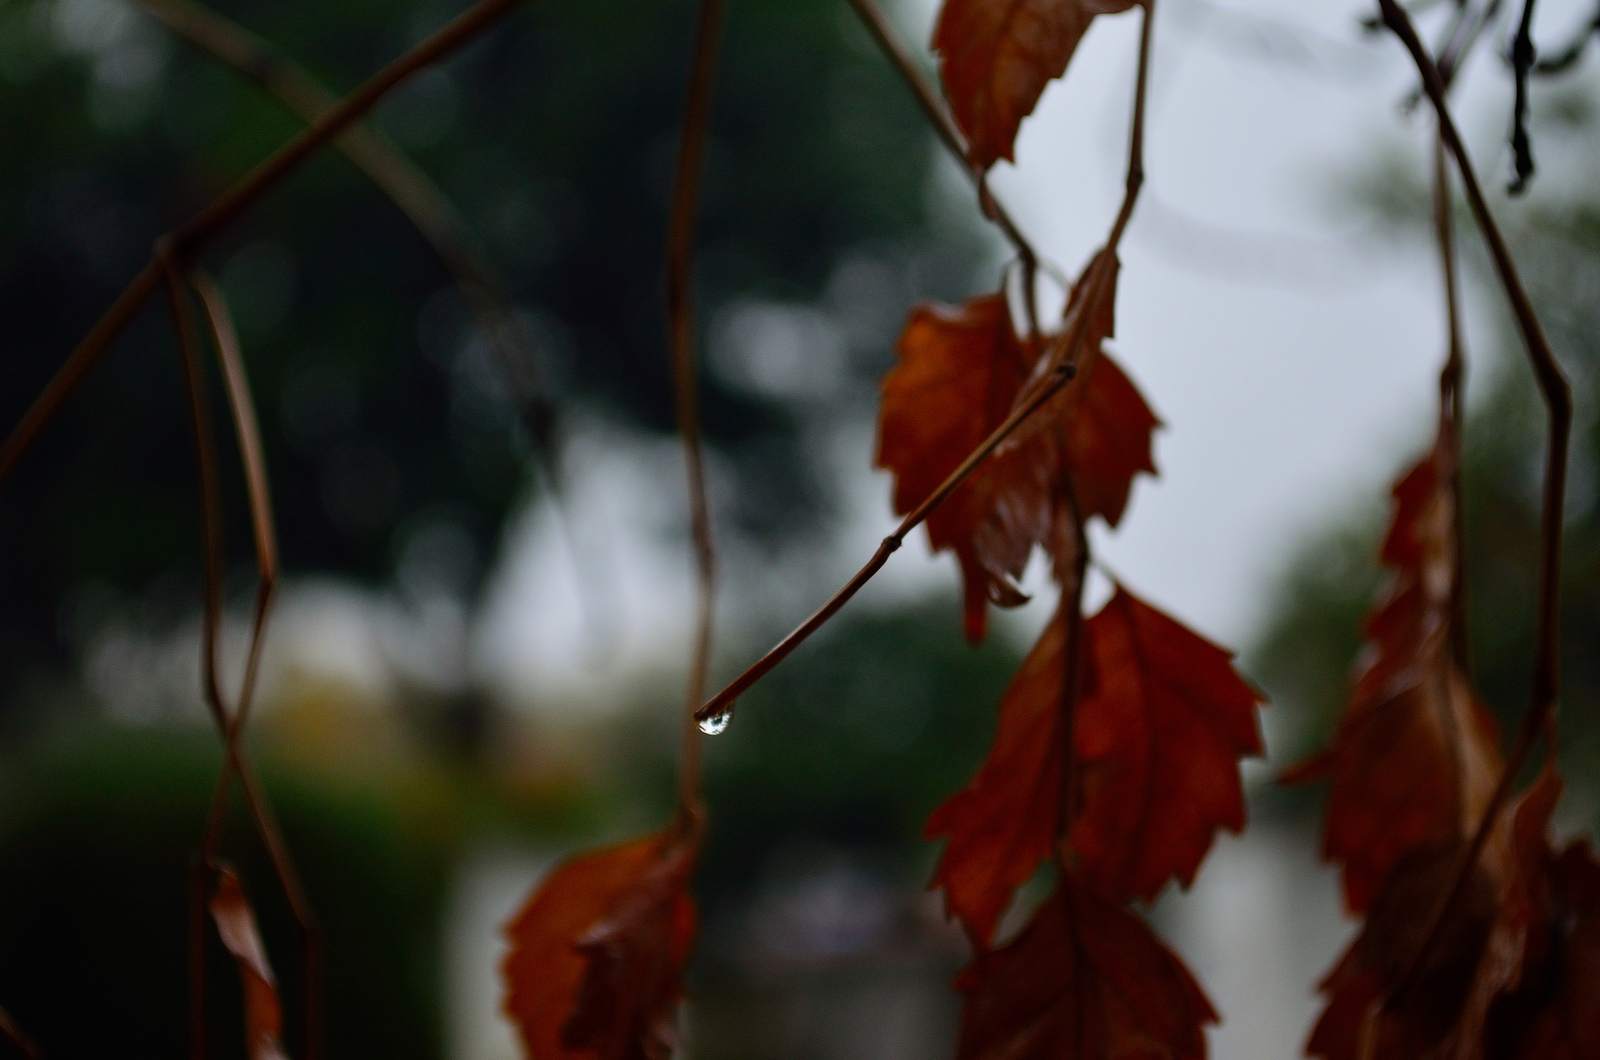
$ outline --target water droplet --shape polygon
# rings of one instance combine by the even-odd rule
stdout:
[[[701,732],[707,735],[717,735],[725,731],[730,723],[733,712],[731,707],[718,714],[713,715],[699,721],[698,725]]]

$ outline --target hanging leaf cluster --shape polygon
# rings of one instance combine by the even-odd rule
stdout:
[[[508,924],[504,1008],[531,1060],[664,1060],[675,1053],[696,919],[690,884],[708,824],[700,788],[701,734],[720,731],[739,696],[836,614],[924,521],[932,548],[956,557],[968,640],[986,637],[991,608],[1023,604],[1019,578],[1041,552],[1059,595],[1052,616],[1000,700],[993,746],[975,775],[928,818],[926,837],[944,843],[933,880],[974,951],[954,986],[964,999],[958,1060],[1199,1060],[1207,1027],[1221,1018],[1193,976],[1138,914],[1172,883],[1191,885],[1218,832],[1245,826],[1240,759],[1263,753],[1257,717],[1264,698],[1234,670],[1230,654],[1117,583],[1097,613],[1083,614],[1092,521],[1119,526],[1138,475],[1156,473],[1150,445],[1159,421],[1112,352],[1120,245],[1144,181],[1143,142],[1154,0],[944,0],[933,36],[944,88],[942,100],[871,0],[849,0],[974,182],[980,207],[1017,252],[995,289],[955,306],[913,310],[883,386],[876,462],[894,476],[893,509],[905,518],[856,575],[804,623],[714,697],[704,699],[714,628],[715,554],[705,493],[693,351],[693,232],[723,0],[702,0],[673,193],[666,280],[668,332],[699,579],[678,806],[660,831],[570,858],[545,877]],[[1449,84],[1475,39],[1496,19],[1499,0],[1457,3],[1437,63],[1397,0],[1378,0],[1379,18],[1411,55],[1437,120],[1435,201],[1451,338],[1434,447],[1394,488],[1395,512],[1380,555],[1393,577],[1365,623],[1367,646],[1332,744],[1286,779],[1329,783],[1323,853],[1341,867],[1345,905],[1364,925],[1320,986],[1326,1002],[1307,1049],[1326,1060],[1422,1058],[1600,1060],[1600,861],[1585,841],[1556,844],[1549,826],[1557,803],[1558,596],[1571,396],[1481,191],[1448,109]],[[244,358],[224,295],[198,261],[221,233],[323,148],[336,147],[392,198],[448,265],[495,346],[532,438],[548,444],[550,413],[531,387],[526,338],[438,188],[362,118],[396,86],[481,36],[520,0],[480,0],[340,99],[228,20],[176,0],[141,0],[173,30],[281,98],[307,127],[166,237],[0,445],[3,478],[147,301],[165,294],[193,415],[203,550],[202,690],[225,753],[190,885],[191,1035],[196,1060],[207,1052],[205,955],[213,931],[239,970],[246,1056],[283,1060],[284,1005],[240,876],[218,856],[228,799],[237,785],[302,938],[304,1057],[319,1057],[321,943],[316,921],[243,740],[279,572],[270,490]],[[1503,740],[1473,687],[1465,615],[1459,459],[1463,379],[1447,159],[1453,166],[1528,354],[1548,416],[1533,696],[1515,738]],[[1104,241],[1068,288],[1060,320],[1040,323],[1041,258],[987,185],[991,166],[1016,159],[1016,136],[1048,85],[1064,74],[1096,18],[1137,12],[1141,26],[1124,198]],[[218,648],[225,557],[207,349],[223,384],[251,514],[258,578],[252,633],[238,693],[224,690]],[[1510,57],[1516,81],[1512,142],[1519,189],[1534,173],[1526,125],[1528,78],[1573,64],[1600,18],[1554,59],[1538,60],[1530,34],[1535,0],[1524,0]],[[1051,893],[1030,908],[1012,908],[1042,868],[1052,877]],[[0,1031],[28,1056],[38,1051],[3,1008]],[[1541,742],[1546,758],[1535,779],[1518,789]]]
[[[1361,932],[1320,985],[1327,1002],[1311,1036],[1307,1052],[1330,1060],[1437,1056],[1592,1057],[1600,1044],[1600,863],[1585,840],[1556,849],[1549,835],[1550,819],[1563,785],[1552,756],[1530,788],[1513,799],[1496,791],[1508,768],[1495,724],[1472,687],[1463,653],[1457,452],[1453,423],[1443,415],[1434,447],[1394,486],[1394,515],[1380,555],[1393,576],[1366,621],[1367,646],[1338,730],[1326,751],[1287,774],[1290,782],[1330,781],[1323,854],[1340,865],[1347,909],[1366,918]]]

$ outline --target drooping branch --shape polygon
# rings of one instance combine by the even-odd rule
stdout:
[[[1565,484],[1572,411],[1570,388],[1552,352],[1502,236],[1491,215],[1449,109],[1445,83],[1397,0],[1379,0],[1383,20],[1408,50],[1422,77],[1424,88],[1437,114],[1439,133],[1455,162],[1464,192],[1508,300],[1541,393],[1548,415],[1548,446],[1543,487],[1535,667],[1532,694],[1507,763],[1450,888],[1422,936],[1423,940],[1389,999],[1393,1001],[1415,979],[1416,971],[1436,946],[1445,921],[1460,900],[1493,824],[1508,800],[1515,780],[1540,735],[1550,733],[1560,682],[1559,647],[1559,591]]]
[[[1452,448],[1451,493],[1454,516],[1454,573],[1451,589],[1451,644],[1457,665],[1465,674],[1472,674],[1466,567],[1465,511],[1462,475],[1462,448],[1464,436],[1466,369],[1464,338],[1459,305],[1458,275],[1452,196],[1443,137],[1436,135],[1433,141],[1433,188],[1435,233],[1441,265],[1447,333],[1447,355],[1439,377],[1441,414],[1450,425]]]
[[[1078,311],[1061,334],[1053,339],[1040,356],[1048,367],[1043,375],[1001,424],[961,462],[959,466],[881,542],[874,554],[856,574],[814,613],[696,712],[696,720],[703,721],[726,714],[743,694],[834,616],[887,562],[909,534],[973,472],[1011,433],[1076,377],[1082,359],[1094,353],[1085,348],[1091,322],[1109,291],[1118,247],[1144,182],[1143,145],[1151,35],[1151,4],[1144,5],[1124,198],[1104,247],[1094,257],[1080,280],[1086,290]]]
[[[174,260],[181,266],[190,261],[207,242],[263,198],[297,168],[357,122],[390,91],[411,76],[460,49],[503,17],[523,0],[483,0],[378,72],[288,143],[275,152],[187,224],[162,238]],[[4,479],[31,442],[128,324],[134,314],[162,283],[164,266],[154,258],[139,272],[69,356],[0,447],[0,479]]]
[[[689,671],[679,797],[680,813],[688,824],[703,816],[700,788],[702,735],[694,712],[705,694],[713,642],[716,583],[716,557],[706,488],[694,352],[693,274],[695,221],[724,0],[702,0],[674,186],[666,264],[667,311],[678,428],[684,448],[697,576],[696,626]]]
[[[205,884],[216,858],[228,793],[234,774],[239,778],[247,806],[302,935],[306,975],[306,1056],[310,1060],[320,1054],[320,933],[276,819],[239,739],[259,665],[261,638],[276,576],[276,550],[269,510],[256,502],[266,496],[265,472],[253,410],[243,375],[227,368],[233,326],[213,320],[247,476],[262,579],[244,687],[237,707],[230,712],[221,688],[218,645],[221,618],[223,550],[221,507],[215,445],[203,366],[179,269],[170,242],[159,243],[156,259],[164,277],[174,329],[180,349],[196,443],[203,543],[202,689],[208,707],[225,745],[224,763],[212,798],[195,873],[201,884],[191,895],[191,939],[204,937]],[[205,1055],[204,1014],[204,947],[191,947],[191,1049],[197,1060]],[[236,344],[231,352],[237,368]]]
[[[910,89],[941,142],[953,156],[978,191],[981,210],[1001,231],[1014,248],[1023,267],[1023,286],[1030,327],[1037,334],[1038,328],[1036,297],[1033,284],[1042,259],[988,186],[985,172],[972,164],[965,138],[938,94],[874,0],[850,0],[852,6],[880,48]]]
[[[1537,0],[1525,0],[1516,33],[1512,43],[1510,53],[1515,89],[1511,143],[1513,150],[1515,176],[1507,189],[1511,195],[1523,194],[1536,171],[1528,128],[1528,89],[1529,75],[1536,62],[1536,50],[1532,41],[1532,23]]]

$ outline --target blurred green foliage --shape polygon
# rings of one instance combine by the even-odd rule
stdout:
[[[385,579],[413,537],[442,525],[465,532],[477,548],[457,569],[460,591],[474,593],[506,512],[525,490],[528,447],[503,384],[440,265],[396,209],[331,151],[312,162],[201,256],[219,274],[237,314],[264,430],[285,568]],[[672,427],[660,283],[665,219],[695,6],[680,0],[591,0],[529,4],[442,68],[416,77],[379,108],[375,120],[431,174],[463,213],[529,324],[547,397],[651,431]],[[257,89],[119,0],[0,0],[0,317],[7,321],[7,356],[0,360],[0,422],[9,427],[148,254],[154,238],[186,219],[297,130],[296,123]],[[970,229],[929,240],[931,139],[909,96],[839,0],[754,0],[729,9],[706,162],[700,241],[701,322],[709,332],[729,305],[756,300],[847,309],[865,297],[895,322],[915,293],[962,294],[979,246]],[[133,595],[156,625],[195,607],[197,537],[193,445],[164,307],[148,307],[11,477],[0,521],[0,712],[17,709],[25,678],[71,658],[74,591],[89,583]],[[739,530],[769,537],[807,529],[827,502],[801,441],[812,409],[709,370],[703,374],[706,433],[738,476]],[[231,0],[213,6],[295,58],[336,91],[350,87],[465,6],[462,0],[342,0],[313,6]],[[864,392],[886,365],[892,333],[847,336],[844,372]],[[224,445],[233,564],[252,560],[231,445]]]
[[[148,730],[87,733],[39,753],[24,766],[7,770],[0,817],[0,997],[48,1056],[95,1056],[112,1050],[151,1056],[184,1056],[188,1045],[187,918],[190,867],[216,777],[219,751],[209,732]],[[327,1054],[426,1058],[440,1055],[442,1024],[439,955],[442,912],[453,832],[431,825],[420,806],[356,784],[323,784],[271,765],[263,773],[324,934]],[[286,1044],[298,1055],[302,942],[264,854],[252,840],[236,794],[228,829],[227,854],[241,870],[287,1003]],[[214,1057],[244,1056],[237,969],[212,933],[208,950],[210,1038]]]

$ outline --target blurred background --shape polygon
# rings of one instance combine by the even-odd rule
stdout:
[[[693,595],[682,465],[672,422],[661,291],[662,242],[695,5],[685,0],[538,2],[380,106],[373,124],[439,185],[507,293],[532,356],[515,386],[440,260],[397,207],[341,156],[325,152],[204,253],[236,313],[266,444],[287,582],[271,628],[251,745],[327,936],[329,1055],[501,1060],[518,1054],[499,1008],[500,927],[542,874],[568,851],[657,827],[669,814]],[[1146,191],[1125,244],[1116,350],[1167,427],[1123,526],[1098,551],[1128,585],[1241,655],[1240,668],[1269,693],[1267,762],[1250,763],[1251,830],[1220,840],[1191,892],[1167,895],[1149,912],[1227,1016],[1211,1043],[1221,1058],[1296,1056],[1316,1007],[1313,984],[1352,930],[1316,851],[1321,792],[1277,788],[1273,775],[1322,744],[1336,718],[1372,592],[1389,483],[1427,445],[1445,340],[1425,181],[1431,128],[1398,45],[1360,29],[1360,2],[1163,0],[1157,20]],[[0,490],[0,1001],[53,1057],[184,1049],[187,873],[221,757],[199,697],[198,499],[183,382],[163,309],[153,302]],[[959,174],[842,0],[746,0],[730,6],[707,158],[698,268],[704,413],[722,577],[716,676],[730,677],[827,596],[891,528],[888,477],[871,469],[877,386],[909,306],[992,290],[1006,257]],[[947,983],[967,954],[925,886],[937,850],[920,841],[921,821],[983,758],[999,693],[1054,602],[1042,569],[1029,572],[1034,603],[1004,617],[981,649],[962,642],[953,562],[929,557],[921,533],[833,624],[752,692],[706,753],[713,828],[696,887],[704,915],[686,1023],[693,1057],[822,1060],[949,1056],[959,1010]],[[0,421],[9,427],[167,229],[181,223],[299,127],[280,103],[150,15],[176,0],[0,0]],[[1538,180],[1525,200],[1506,198],[1510,87],[1498,28],[1468,63],[1457,95],[1469,141],[1579,402],[1567,528],[1564,832],[1591,830],[1600,811],[1600,546],[1594,401],[1600,352],[1600,56],[1532,87]],[[1463,214],[1471,373],[1467,476],[1473,631],[1479,685],[1507,728],[1520,715],[1529,671],[1541,418],[1522,356]],[[1098,19],[1065,81],[1050,88],[994,184],[1044,252],[1072,272],[1102,237],[1120,192],[1137,18]],[[459,0],[301,5],[231,0],[211,5],[340,93],[465,7]],[[224,842],[253,896],[298,1036],[299,943],[264,856],[241,814]],[[225,441],[228,681],[241,673],[255,572],[236,450]],[[1593,0],[1547,0],[1534,37],[1549,54],[1584,36]],[[239,1054],[236,976],[216,947],[212,1048]],[[903,0],[891,12],[913,44],[928,40],[932,0]],[[1436,36],[1448,4],[1421,16]]]

